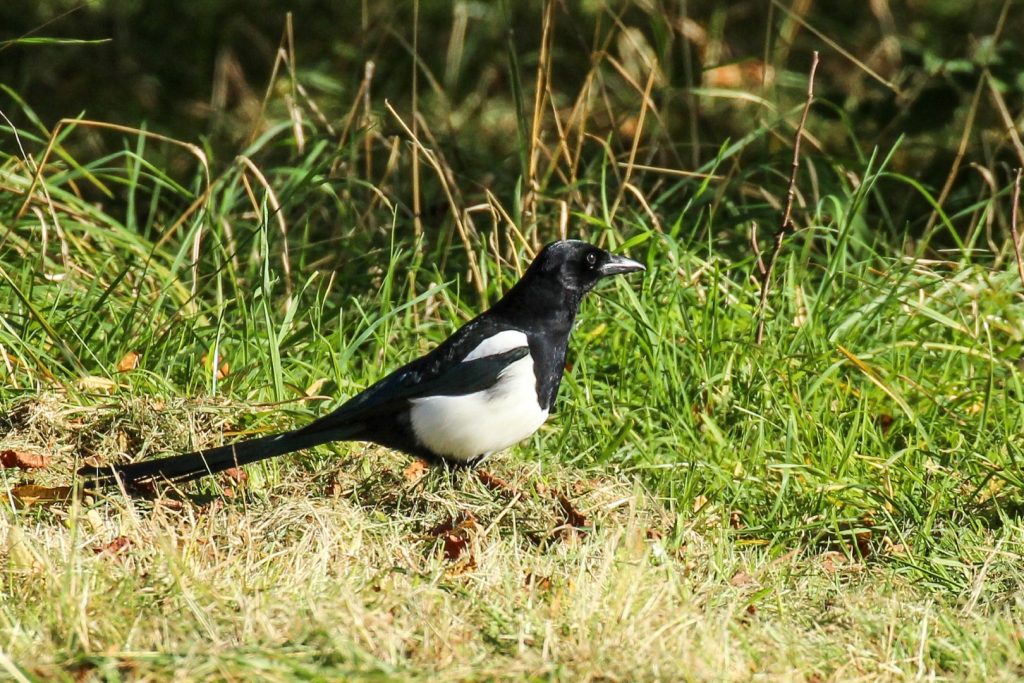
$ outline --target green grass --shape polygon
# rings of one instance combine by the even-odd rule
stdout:
[[[932,192],[888,168],[894,150],[853,150],[846,161],[809,151],[800,178],[796,233],[787,239],[769,299],[765,342],[754,345],[759,287],[747,232],[756,218],[766,242],[785,190],[782,157],[757,147],[768,137],[789,134],[782,114],[722,149],[702,170],[722,179],[673,178],[637,171],[627,192],[615,163],[627,157],[597,142],[531,205],[516,186],[497,187],[484,211],[456,192],[463,234],[424,160],[422,190],[434,216],[417,236],[410,211],[411,153],[370,128],[338,144],[309,120],[301,152],[290,120],[270,118],[256,140],[225,160],[157,137],[69,125],[34,183],[50,132],[40,123],[17,130],[32,162],[7,145],[0,154],[0,447],[53,455],[46,471],[0,470],[4,485],[67,485],[83,459],[138,459],[303,423],[435,344],[507,289],[538,244],[557,235],[563,199],[571,211],[568,231],[645,261],[647,276],[602,287],[583,306],[557,411],[538,435],[496,460],[491,471],[511,482],[497,491],[472,474],[435,472],[412,481],[405,457],[359,444],[339,444],[254,467],[243,487],[225,478],[188,487],[184,504],[112,496],[19,507],[9,493],[0,522],[4,585],[0,595],[0,668],[19,680],[144,678],[657,680],[915,678],[1014,680],[1024,675],[1024,582],[1021,288],[1006,241],[990,227],[1006,222],[1007,187],[941,217],[932,233],[906,239],[901,226],[925,220],[902,214],[893,197]],[[112,136],[118,150],[94,157],[70,154],[64,142],[89,134]],[[468,517],[453,554],[437,525]],[[396,149],[393,170],[363,174],[367,143],[380,164]],[[120,373],[117,365],[130,351],[139,354],[139,367]],[[563,500],[584,518],[586,529],[574,532]],[[123,536],[125,548],[98,553]]]

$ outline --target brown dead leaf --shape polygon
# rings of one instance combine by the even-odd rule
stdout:
[[[863,530],[855,533],[855,542],[860,558],[865,559],[869,557],[872,553],[871,540],[873,535],[871,530]]]
[[[730,512],[729,523],[730,527],[734,529],[741,529],[745,527],[742,521],[742,511],[736,510]]]
[[[236,467],[225,469],[223,473],[227,478],[240,485],[246,483],[248,480],[248,474],[243,469]]]
[[[429,462],[421,458],[416,458],[403,470],[403,475],[406,481],[410,483],[416,482],[425,476],[430,467]]]
[[[330,476],[324,488],[324,494],[333,498],[337,498],[341,496],[345,489],[344,485],[338,473],[335,473]]]
[[[455,561],[465,553],[469,552],[469,543],[465,535],[458,533],[449,533],[444,535],[443,540],[443,550],[445,559],[449,561]]]
[[[893,543],[887,547],[887,554],[894,555],[905,555],[909,552],[908,548],[905,544],[899,543]]]
[[[837,551],[830,551],[822,554],[822,559],[821,566],[824,571],[829,574],[834,574],[841,570],[844,566],[848,564],[846,556],[842,553]]]
[[[620,135],[625,138],[633,138],[635,135],[637,130],[638,120],[636,116],[626,116],[619,124],[618,129]]]
[[[742,614],[739,619],[739,624],[745,627],[749,626],[758,613],[758,607],[753,603],[749,603],[744,609]]]
[[[21,451],[11,450],[5,450],[0,453],[0,466],[7,468],[17,468],[25,470],[34,469],[40,469],[48,467],[51,460],[51,456]]]
[[[453,562],[460,559],[463,555],[467,555],[469,561],[475,568],[475,559],[472,555],[471,541],[471,534],[477,530],[478,526],[475,516],[469,512],[461,512],[457,516],[444,521],[428,531],[428,535],[442,540],[443,546],[443,554],[445,559]]]
[[[116,555],[122,552],[132,545],[131,541],[126,536],[121,535],[116,537],[108,543],[98,546],[92,548],[95,554],[107,554]]]
[[[137,368],[139,364],[140,354],[135,351],[129,351],[121,358],[116,367],[117,372],[121,373],[128,372]]]
[[[786,563],[798,555],[798,552],[795,548],[778,557],[771,561],[769,565],[771,567],[779,566]]]
[[[29,484],[17,486],[10,489],[9,493],[19,507],[27,507],[38,504],[46,504],[68,500],[72,490],[69,486],[47,487]]]
[[[476,473],[479,480],[485,487],[494,492],[506,494],[510,496],[518,495],[518,491],[505,480],[490,473],[484,470],[477,470]]]
[[[222,360],[221,364],[216,371],[216,380],[222,380],[230,374],[230,363],[225,359],[223,354],[219,354],[217,357]],[[211,362],[208,354],[203,354],[200,359],[201,363],[205,368],[210,369],[211,367]]]
[[[575,535],[584,536],[587,534],[589,523],[588,519],[574,507],[571,501],[563,493],[557,493],[557,499],[562,511],[565,515],[564,522],[558,527],[561,537],[565,539]]]
[[[463,575],[475,571],[477,568],[476,558],[471,554],[464,556],[464,558],[446,570],[446,575],[450,577]]]
[[[529,590],[536,590],[540,592],[549,592],[552,586],[552,581],[550,577],[540,576],[535,575],[532,571],[527,573],[524,579],[524,587]]]
[[[705,83],[708,87],[733,89],[752,90],[759,89],[763,84],[772,82],[774,78],[774,70],[759,60],[750,60],[745,62],[729,64],[705,70],[703,74]]]
[[[738,570],[732,577],[730,580],[730,585],[734,587],[745,587],[757,583],[755,578],[750,574],[743,570]]]

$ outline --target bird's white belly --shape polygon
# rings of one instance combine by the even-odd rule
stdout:
[[[541,409],[538,402],[532,358],[528,355],[505,368],[495,385],[487,390],[460,396],[435,396],[413,399],[410,414],[413,430],[420,442],[433,452],[455,461],[464,462],[504,449],[533,434],[546,420],[549,411]]]

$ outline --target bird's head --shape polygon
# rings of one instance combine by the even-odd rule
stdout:
[[[610,276],[646,270],[644,266],[638,262],[609,252],[583,241],[575,240],[566,240],[549,243],[537,256],[531,268],[546,277],[555,278],[565,290],[582,295],[589,291],[602,279]]]

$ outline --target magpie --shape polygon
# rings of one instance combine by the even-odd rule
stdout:
[[[164,458],[101,468],[85,467],[78,471],[93,486],[113,485],[119,480],[127,486],[162,480],[178,483],[333,441],[367,441],[434,462],[471,466],[533,434],[546,421],[554,403],[564,371],[569,337],[583,297],[603,278],[646,269],[639,263],[576,239],[548,243],[519,280],[492,308],[468,322],[432,351],[406,364],[353,397],[332,412],[296,430]]]

